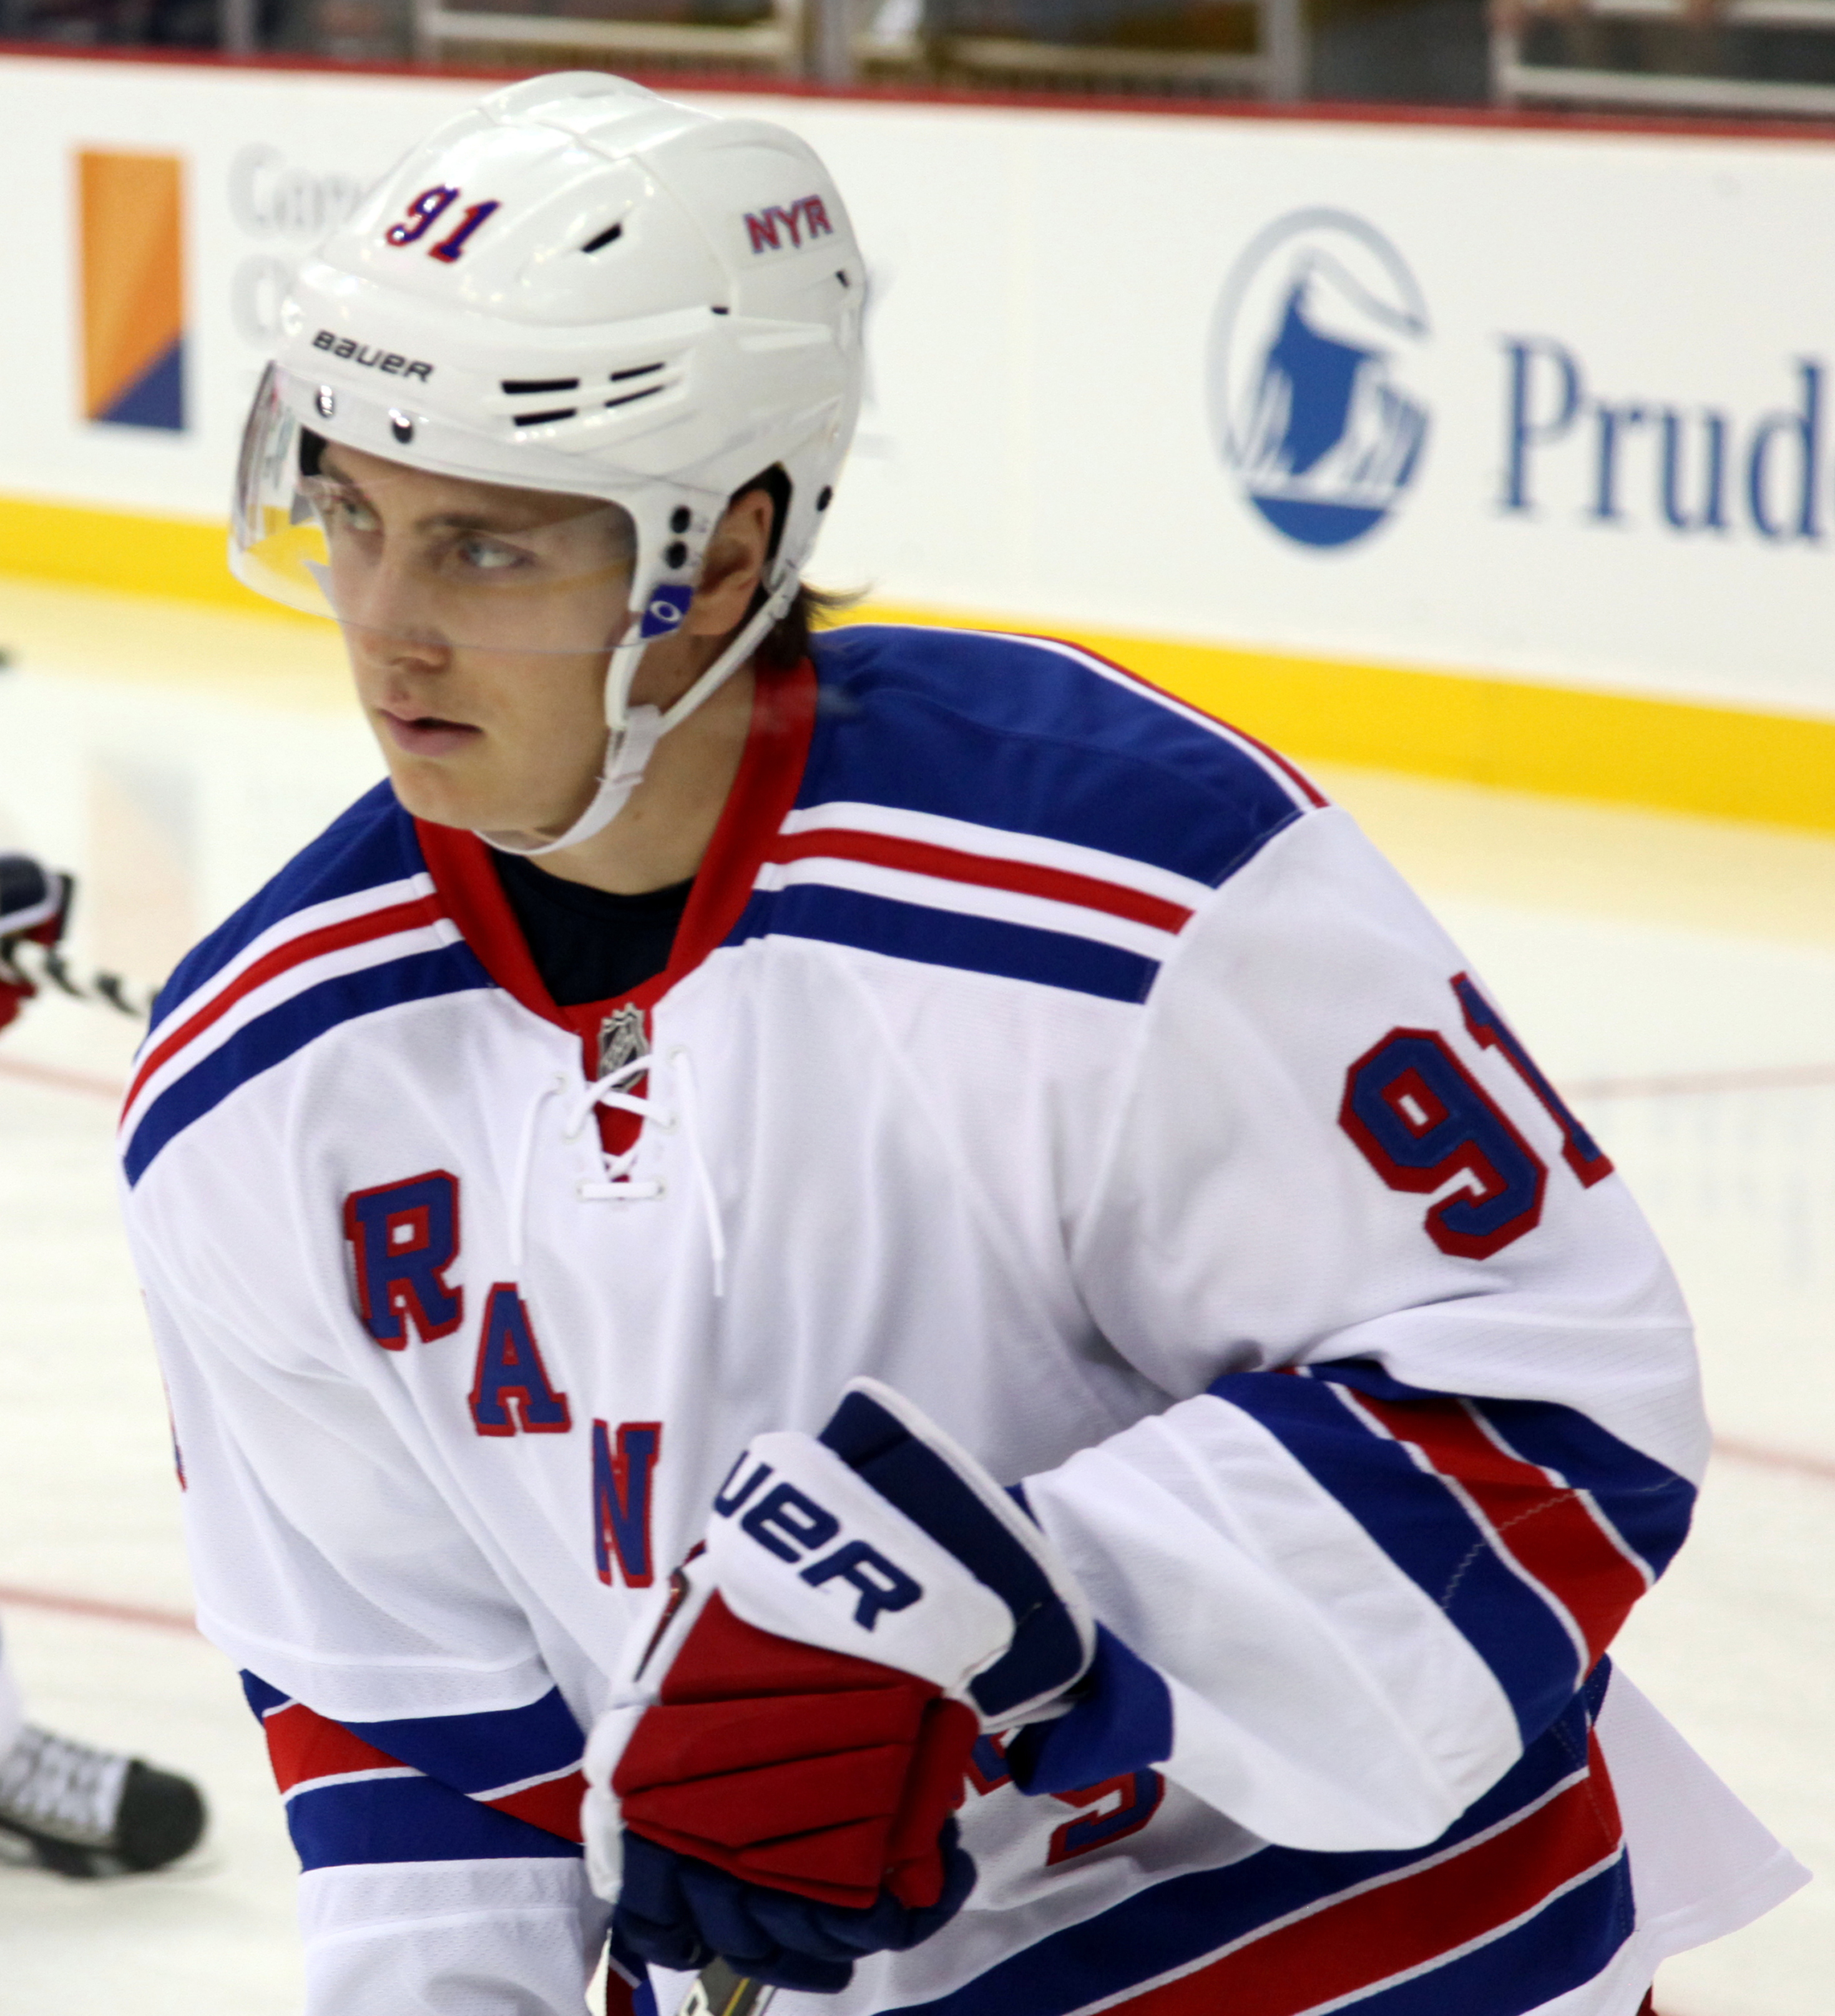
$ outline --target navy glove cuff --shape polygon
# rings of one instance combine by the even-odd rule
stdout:
[[[1091,1667],[1070,1695],[1074,1705],[1056,1719],[1025,1725],[1006,1744],[1006,1762],[1016,1787],[1034,1796],[1072,1791],[1152,1766],[1171,1756],[1175,1739],[1171,1695],[1162,1676],[1105,1625],[1096,1625],[1097,1648]]]

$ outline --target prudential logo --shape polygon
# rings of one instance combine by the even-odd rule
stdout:
[[[1412,273],[1392,244],[1364,221],[1344,211],[1321,208],[1297,211],[1265,228],[1239,257],[1225,283],[1213,319],[1207,365],[1212,438],[1257,512],[1286,538],[1312,548],[1344,547],[1367,535],[1393,512],[1419,469],[1429,421],[1427,407],[1407,388],[1407,376],[1429,332],[1425,301]]]

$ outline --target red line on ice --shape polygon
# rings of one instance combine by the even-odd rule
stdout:
[[[1567,1096],[1580,1098],[1657,1096],[1835,1085],[1835,1063],[1634,1077],[1610,1078],[1571,1082],[1562,1088]]]
[[[19,1059],[0,1057],[0,1074],[59,1089],[104,1098],[118,1107],[127,1088],[120,1082],[99,1076]]]
[[[125,1604],[70,1594],[0,1584],[0,1608],[34,1609],[52,1613],[196,1635],[194,1619],[186,1613],[149,1606]]]
[[[1740,1439],[1716,1436],[1713,1445],[1714,1455],[1736,1462],[1790,1473],[1826,1484],[1835,1484],[1835,1460],[1800,1453],[1772,1449]]]

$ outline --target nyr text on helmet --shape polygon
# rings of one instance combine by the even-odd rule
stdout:
[[[820,236],[833,235],[833,229],[822,196],[811,194],[793,203],[787,208],[773,205],[758,213],[746,213],[744,218],[752,254],[797,249]]]

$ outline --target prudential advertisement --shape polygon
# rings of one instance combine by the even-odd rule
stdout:
[[[1314,656],[1538,679],[1835,718],[1835,665],[1822,645],[1835,585],[1835,150],[1819,142],[855,102],[725,95],[700,102],[782,120],[826,156],[851,209],[869,265],[867,401],[815,576],[887,603]],[[223,516],[242,416],[292,269],[408,144],[485,88],[455,81],[160,68],[157,92],[133,63],[0,59],[0,170],[48,198],[21,216],[14,254],[21,314],[0,327],[0,492],[210,519]]]

